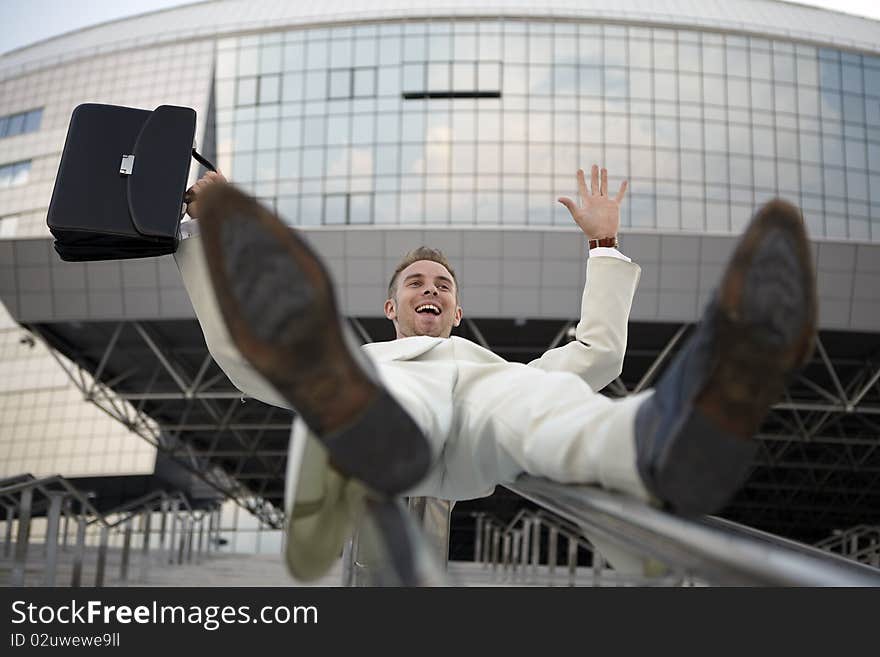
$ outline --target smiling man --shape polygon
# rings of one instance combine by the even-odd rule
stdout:
[[[457,283],[453,269],[440,251],[423,246],[408,253],[397,267],[391,278],[388,289],[388,298],[384,305],[385,316],[393,322],[397,339],[416,336],[449,337],[453,328],[459,326],[462,318],[462,309],[459,304]]]
[[[287,469],[288,563],[296,577],[317,578],[334,562],[366,497],[409,495],[461,500],[487,495],[497,485],[527,473],[566,483],[594,484],[690,514],[717,511],[741,484],[757,446],[751,438],[788,378],[809,358],[815,329],[816,293],[808,242],[799,210],[779,200],[760,208],[744,234],[697,329],[652,390],[616,401],[597,393],[621,373],[627,338],[627,322],[641,269],[616,248],[625,183],[610,197],[606,170],[592,166],[589,188],[583,171],[578,170],[578,200],[559,198],[585,236],[586,281],[574,340],[527,364],[513,363],[450,331],[462,321],[458,282],[451,266],[439,252],[423,246],[407,255],[392,275],[383,312],[394,324],[397,339],[358,346],[336,304],[333,285],[319,257],[281,219],[211,173],[190,189],[189,215],[201,218],[201,237],[182,241],[176,259],[212,356],[241,391],[267,403],[297,410]]]

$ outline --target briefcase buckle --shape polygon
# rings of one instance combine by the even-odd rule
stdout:
[[[135,159],[135,155],[131,154],[127,154],[122,156],[120,167],[120,174],[127,175],[132,175]]]

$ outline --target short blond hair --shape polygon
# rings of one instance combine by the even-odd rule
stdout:
[[[394,298],[396,294],[398,278],[401,272],[409,266],[417,261],[426,260],[435,262],[445,267],[450,274],[455,284],[456,292],[456,299],[458,299],[458,285],[457,278],[454,271],[446,257],[440,250],[425,246],[421,246],[408,252],[398,264],[390,280],[388,287],[388,299]]]

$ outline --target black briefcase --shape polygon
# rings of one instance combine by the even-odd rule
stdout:
[[[102,104],[81,104],[73,111],[48,213],[47,223],[55,239],[55,249],[64,261],[87,261],[151,257],[175,252],[179,241],[179,226],[191,161],[196,124],[196,112],[190,108],[164,105],[152,111]]]

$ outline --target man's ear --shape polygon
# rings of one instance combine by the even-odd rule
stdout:
[[[457,327],[460,325],[463,315],[463,311],[461,306],[457,306],[454,315],[453,327]]]
[[[394,321],[396,320],[396,308],[393,299],[387,299],[384,305],[384,313],[387,319]]]

